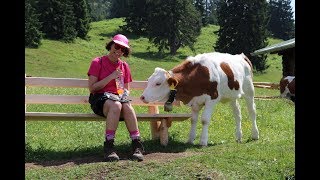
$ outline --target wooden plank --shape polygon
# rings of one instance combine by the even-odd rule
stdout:
[[[28,121],[105,121],[105,118],[92,113],[68,113],[48,112],[26,112],[25,115],[25,120]],[[174,121],[183,121],[188,119],[191,118],[191,114],[137,114],[137,117],[139,121],[161,121],[161,119],[171,119]]]
[[[254,87],[261,88],[274,89],[272,86],[264,85],[254,85]]]
[[[253,82],[254,85],[271,85],[269,86],[276,85],[280,85],[278,83],[264,82]]]
[[[88,96],[76,95],[51,95],[27,94],[25,97],[25,103],[28,104],[87,104],[88,102]]]
[[[279,96],[256,96],[253,98],[260,99],[271,99],[282,98]]]
[[[25,103],[28,104],[88,104],[88,96],[86,95],[50,95],[32,94],[28,94],[26,95],[25,96]],[[147,104],[141,101],[139,97],[129,97],[130,100],[132,100],[131,103],[133,105],[145,106],[162,105],[165,103],[163,102],[159,102],[149,103]],[[177,106],[181,106],[181,102],[179,101],[175,101],[174,100],[173,105]]]
[[[254,87],[261,88],[275,89],[279,89],[279,83],[262,82],[254,82],[253,81]]]
[[[275,86],[265,85],[254,85],[254,87],[259,88],[264,88],[271,89],[275,89],[275,90],[279,89],[279,86]]]
[[[147,81],[134,81],[129,84],[130,88],[130,89],[143,90],[147,87]]]
[[[55,87],[74,88],[88,88],[88,81],[87,79],[73,78],[61,78],[41,77],[26,77],[25,80],[25,86],[46,87]],[[130,89],[142,90],[145,89],[146,85],[147,85],[147,81],[134,81],[130,83]]]
[[[48,87],[62,87],[79,88],[88,88],[88,81],[87,79],[71,78],[60,78],[42,77],[26,77],[25,80],[25,85],[28,86]]]
[[[75,78],[60,78],[42,77],[26,77],[25,80],[25,85],[28,86],[48,87],[56,87],[75,88],[88,88],[88,81],[87,79]],[[145,89],[147,85],[147,81],[134,81],[130,83],[130,88],[132,89],[141,90]],[[254,85],[263,85],[267,86],[278,87],[279,85],[278,83],[262,82],[253,82]]]

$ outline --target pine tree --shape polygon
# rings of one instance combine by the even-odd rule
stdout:
[[[270,0],[269,2],[270,14],[271,14],[270,21],[267,28],[271,33],[273,37],[281,39],[286,40],[293,38],[295,35],[294,31],[295,29],[294,24],[293,13],[291,5],[291,0]]]
[[[87,5],[86,0],[72,0],[73,7],[73,11],[75,15],[76,22],[75,23],[75,28],[77,32],[77,36],[83,39],[87,39],[88,38],[87,35],[90,29],[90,18],[88,9]]]
[[[41,31],[40,32],[41,24],[39,21],[39,15],[37,14],[36,13],[35,9],[31,3],[30,0],[26,0],[25,3],[25,47],[38,48],[41,44],[41,40],[43,35]]]
[[[149,0],[129,0],[128,16],[126,17],[125,18],[126,25],[120,27],[124,30],[138,35],[141,35],[145,33],[148,25],[147,23],[148,9],[148,5],[147,1]]]
[[[218,22],[220,29],[216,32],[218,36],[218,39],[214,47],[216,51],[233,54],[238,54],[243,53],[248,56],[252,63],[254,67],[257,71],[263,71],[269,67],[266,64],[266,55],[262,55],[258,57],[252,56],[251,58],[250,53],[267,45],[267,36],[268,10],[268,3],[264,0],[221,0],[218,4],[217,12],[218,18]]]
[[[77,32],[75,28],[76,19],[75,18],[72,4],[70,0],[41,0],[40,2],[39,0],[37,11],[41,14],[39,20],[43,23],[41,31],[45,33],[45,37],[51,39],[62,40],[66,42],[70,42],[74,40],[77,36]]]
[[[202,21],[202,25],[205,26],[208,24],[208,19],[206,5],[204,1],[205,0],[195,0],[194,7],[195,5],[196,10],[198,10],[201,16]]]
[[[205,26],[209,24],[217,24],[217,17],[216,12],[217,2],[220,0],[194,0],[194,5],[196,8],[200,13],[202,20],[202,26]]]
[[[109,18],[110,16],[111,0],[87,0],[89,6],[90,20],[94,22],[103,20]]]
[[[206,0],[207,13],[208,19],[208,24],[213,24],[217,25],[218,24],[217,15],[217,4],[219,0]]]
[[[156,45],[158,48],[159,52],[164,52],[165,48],[166,49],[170,50],[170,54],[175,55],[179,48],[187,46],[193,49],[193,45],[200,34],[201,26],[201,17],[199,13],[192,4],[190,0],[174,0],[176,1],[168,0],[153,0],[148,13],[148,24],[147,29],[149,41]]]
[[[128,1],[130,0],[111,0],[110,15],[111,19],[112,18],[127,17],[128,15],[128,10],[129,12],[128,6],[129,8],[129,3]]]

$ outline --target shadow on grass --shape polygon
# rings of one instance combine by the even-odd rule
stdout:
[[[102,162],[104,162],[103,153],[103,146],[101,142],[101,146],[71,150],[72,151],[57,151],[49,149],[42,147],[35,149],[31,148],[28,144],[26,144],[25,155],[25,163],[33,163],[34,165],[45,166],[58,166],[68,164],[77,164],[75,165],[84,164]],[[159,142],[159,140],[150,140],[142,141],[145,149],[145,155],[156,153],[179,153],[184,152],[188,149],[196,149],[201,147],[197,145],[193,145],[182,142],[176,141],[169,138],[169,142],[167,146],[162,146]],[[115,147],[120,160],[130,160],[131,155],[131,143],[127,144],[117,145]],[[212,145],[217,145],[216,143]]]
[[[187,56],[181,53],[182,52],[177,52],[174,56],[174,57],[168,52],[162,52],[164,53],[158,52],[152,52],[148,50],[150,47],[147,47],[147,50],[144,52],[135,52],[131,55],[138,58],[149,60],[152,61],[159,61],[164,62],[168,61],[173,62],[179,62],[179,60],[183,60],[186,59]],[[119,33],[122,34],[126,35],[126,37],[130,40],[134,40],[138,39],[143,36],[130,33],[120,29],[117,29],[117,30],[111,33],[100,33],[99,36],[104,37],[99,40],[105,40],[105,38],[112,38],[114,35]],[[151,43],[151,45],[149,46],[153,46],[155,45]]]
[[[120,29],[118,29],[111,33],[100,33],[99,36],[101,36],[105,38],[110,38],[110,41],[112,37],[117,34],[122,34],[126,36],[129,40],[129,41],[132,40],[136,40],[143,36],[140,36],[135,34],[129,33],[125,31],[124,31],[119,28]]]
[[[156,52],[147,51],[145,52],[136,52],[133,54],[131,55],[137,58],[143,59],[151,61],[155,61],[164,62],[168,60],[164,59],[167,57],[167,54]]]
[[[177,54],[173,56],[168,53],[164,53],[156,52],[147,51],[145,52],[136,52],[133,54],[131,55],[137,58],[153,61],[164,62],[180,62],[180,60],[182,60],[186,59],[187,56],[184,55],[178,52],[177,53]]]

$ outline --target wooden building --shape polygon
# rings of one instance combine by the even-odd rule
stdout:
[[[281,56],[282,56],[282,75],[285,76],[295,76],[295,38],[292,39],[268,46],[264,48],[260,49],[257,50],[250,54],[253,56],[268,53],[273,54],[277,54]]]

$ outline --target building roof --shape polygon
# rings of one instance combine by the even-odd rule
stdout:
[[[255,51],[252,53],[250,54],[253,56],[267,53],[276,52],[286,49],[288,49],[294,47],[295,47],[295,38],[285,41],[265,47],[266,48],[259,49]]]

